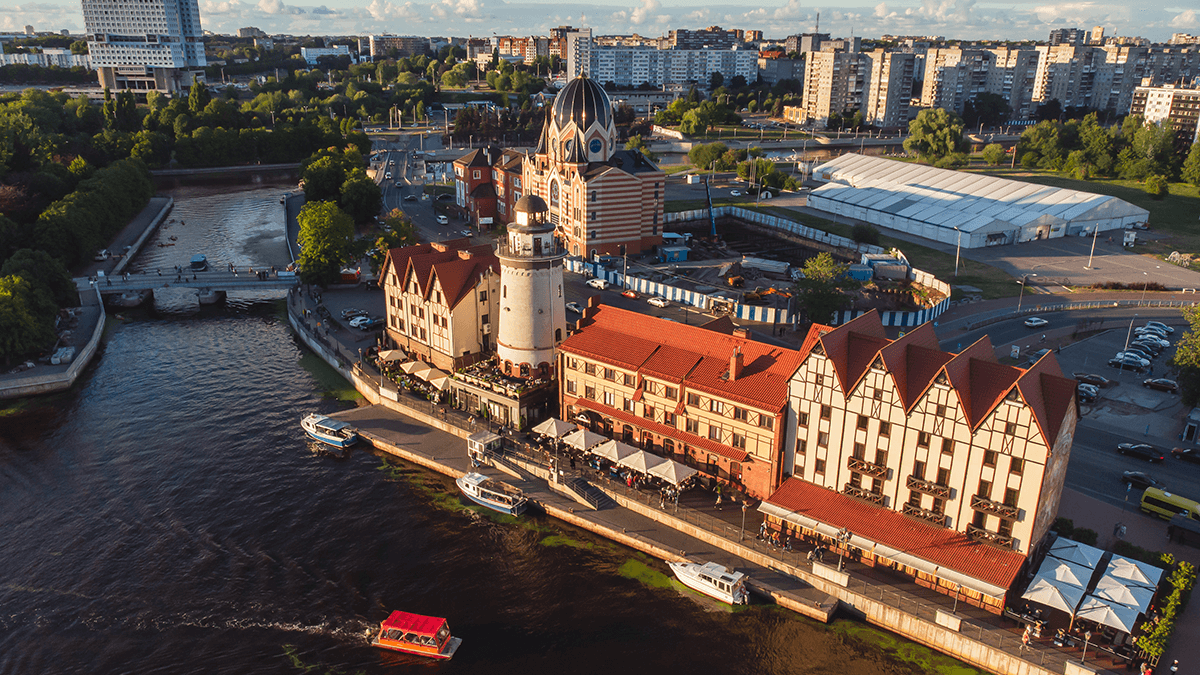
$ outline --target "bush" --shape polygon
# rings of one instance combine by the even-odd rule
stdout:
[[[1095,546],[1098,540],[1098,534],[1093,530],[1086,528],[1076,528],[1070,538],[1077,542],[1091,546]]]
[[[857,243],[862,244],[879,245],[880,237],[880,231],[872,225],[860,223],[853,226],[851,232],[852,239]]]
[[[1159,282],[1137,283],[1126,283],[1114,281],[1092,283],[1091,288],[1097,290],[1130,290],[1147,291],[1149,290],[1162,291],[1170,290]]]
[[[1153,174],[1146,177],[1144,187],[1144,191],[1156,200],[1162,200],[1169,192],[1168,185],[1168,181],[1166,177],[1158,174]]]
[[[1074,527],[1073,520],[1063,517],[1057,517],[1050,528],[1062,537],[1067,538],[1071,538],[1075,528]]]
[[[988,145],[983,149],[982,154],[983,159],[991,166],[998,166],[1005,158],[1006,153],[1003,147],[997,143],[993,143]]]

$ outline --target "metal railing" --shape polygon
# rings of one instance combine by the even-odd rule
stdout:
[[[971,497],[970,504],[971,508],[977,510],[1007,518],[1016,518],[1018,515],[1018,508],[975,495]]]
[[[941,498],[949,499],[951,494],[950,488],[933,482],[910,475],[906,479],[906,488]]]

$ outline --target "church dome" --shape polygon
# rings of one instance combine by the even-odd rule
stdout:
[[[553,114],[555,122],[560,129],[565,127],[573,120],[580,129],[586,129],[598,121],[601,128],[608,128],[612,122],[612,113],[611,102],[607,94],[599,84],[584,75],[570,81],[556,97],[553,106]]]

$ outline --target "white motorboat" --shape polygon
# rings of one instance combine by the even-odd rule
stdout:
[[[302,419],[301,425],[308,435],[314,439],[339,448],[346,448],[358,441],[358,433],[349,423],[314,413],[306,416]]]
[[[471,500],[485,507],[510,515],[517,516],[524,512],[528,503],[528,499],[518,488],[490,478],[479,473],[471,472],[457,479],[456,483],[462,492]]]
[[[724,567],[713,562],[708,562],[703,564],[690,562],[671,562],[669,564],[673,572],[680,581],[688,587],[721,601],[731,604],[748,604],[748,594],[745,587],[746,574],[738,572],[730,572]]]

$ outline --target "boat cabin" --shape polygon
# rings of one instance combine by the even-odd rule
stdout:
[[[375,642],[380,646],[398,649],[419,654],[438,655],[445,651],[452,636],[446,619],[421,615],[394,610],[391,615],[381,623],[380,631]]]
[[[741,573],[730,574],[724,567],[710,562],[700,567],[697,572],[697,576],[704,582],[709,584],[714,588],[727,593],[732,593],[740,589],[745,575]]]
[[[485,463],[486,458],[492,455],[500,454],[502,447],[502,439],[499,435],[486,431],[480,431],[473,434],[467,438],[468,457],[480,463]]]

